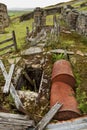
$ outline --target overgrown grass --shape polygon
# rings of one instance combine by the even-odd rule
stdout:
[[[8,13],[9,17],[12,19],[20,16],[26,13],[29,13],[31,11],[29,10],[23,10],[25,11],[21,10],[17,11],[13,10],[9,10]]]
[[[26,27],[28,26],[30,30],[32,29],[32,25],[33,19],[26,21],[20,23],[18,20],[16,22],[12,22],[9,27],[5,29],[5,34],[0,34],[0,41],[2,41],[8,38],[11,38],[12,36],[12,31],[14,30],[15,31],[17,43],[18,49],[22,49],[24,45],[26,45],[25,39],[26,35]],[[4,46],[3,44],[2,48]],[[11,43],[6,43],[9,44]]]
[[[87,11],[87,6],[79,8],[79,11]]]
[[[80,109],[82,113],[86,114],[87,112],[87,97],[86,92],[83,91],[82,93],[82,90],[79,88],[77,88],[76,93],[76,97],[79,104],[79,109]]]
[[[46,18],[46,25],[53,25],[53,15],[48,15]]]
[[[48,15],[46,18],[46,25],[53,25],[53,15]],[[58,13],[54,14],[57,16],[58,19],[59,14]]]
[[[64,54],[60,53],[62,54],[53,54],[52,57],[52,61],[53,63],[57,61],[57,60],[64,59],[65,58]]]

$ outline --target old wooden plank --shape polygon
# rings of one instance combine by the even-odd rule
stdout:
[[[0,45],[10,41],[14,39],[12,38],[8,38],[10,39],[7,39],[3,41],[0,42]]]
[[[9,125],[4,125],[3,127],[3,124],[0,124],[0,130],[26,130],[26,127],[25,126],[21,126]]]
[[[14,114],[8,113],[0,112],[0,118],[7,118],[12,119],[10,118],[14,119],[25,120],[29,120],[29,117],[25,115],[19,114]]]
[[[14,100],[16,106],[18,110],[23,112],[26,113],[25,108],[24,110],[23,105],[15,89],[15,88],[11,82],[10,91],[10,92]],[[0,67],[2,71],[4,78],[5,78],[5,80],[8,75],[4,66],[1,60],[0,61]]]
[[[63,104],[56,103],[50,110],[42,119],[37,125],[34,129],[35,130],[43,130],[51,120],[61,107],[62,105]]]
[[[39,87],[38,96],[36,98],[36,103],[39,103],[42,93],[42,88],[44,77],[43,79],[44,75],[44,70],[41,77],[40,86]]]
[[[5,118],[0,118],[0,124],[5,124],[10,125],[10,124],[18,126],[28,126],[26,127],[30,126],[34,126],[34,121],[32,120],[26,120],[28,121],[24,120],[13,119]]]
[[[13,44],[7,46],[6,47],[0,48],[0,51],[2,51],[12,47],[13,46],[15,45]]]
[[[30,77],[29,76],[25,70],[23,73],[25,77],[29,82],[33,87],[34,85],[34,84]]]
[[[0,124],[0,130],[25,130],[27,129],[27,126],[18,125],[8,124]],[[31,127],[31,126],[30,125],[30,127]],[[2,128],[3,129],[1,129],[1,128]]]
[[[7,76],[5,80],[6,80],[5,87],[4,85],[3,93],[8,93],[9,91],[10,86],[13,73],[14,72],[15,64],[12,64],[10,68],[9,74]]]

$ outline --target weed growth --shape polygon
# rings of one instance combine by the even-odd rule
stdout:
[[[62,54],[54,54],[52,55],[52,59],[53,63],[57,61],[57,60],[64,59],[65,58],[64,54],[60,53]]]
[[[82,112],[82,113],[86,114],[87,112],[87,97],[86,92],[81,92],[83,91],[79,88],[77,88],[76,91],[76,97],[79,104],[79,108]]]

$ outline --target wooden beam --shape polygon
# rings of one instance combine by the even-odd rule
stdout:
[[[61,107],[62,105],[63,104],[56,103],[50,110],[42,119],[37,125],[34,129],[35,130],[44,130],[44,129],[51,120],[55,115]]]
[[[9,91],[10,86],[12,77],[14,70],[15,65],[13,64],[12,64],[8,75],[7,76],[5,80],[6,80],[5,87],[4,85],[3,93],[8,93]]]
[[[28,116],[20,115],[21,114],[16,114],[6,113],[0,112],[0,128],[4,128],[2,129],[0,129],[1,130],[9,130],[9,129],[13,130],[12,128],[14,128],[14,130],[22,130],[26,130],[28,126],[29,127],[34,127],[35,123],[34,125],[34,121],[29,119]],[[5,128],[7,129],[4,129]]]
[[[39,102],[42,95],[42,88],[44,77],[43,79],[44,75],[44,70],[41,77],[40,86],[39,87],[38,96],[36,98],[36,103],[40,103]]]
[[[32,80],[29,76],[25,70],[23,73],[23,74],[25,77],[29,82],[33,87],[34,85],[34,84]]]
[[[19,126],[24,126],[24,125],[28,127],[28,126],[32,126],[34,123],[34,121],[32,120],[27,120],[29,121],[15,119],[8,119],[10,118],[7,119],[3,118],[5,119],[1,118],[0,119],[0,124],[10,124],[8,125],[12,124],[17,126],[21,125]]]
[[[18,110],[23,112],[26,113],[25,108],[24,110],[23,105],[15,89],[15,88],[11,82],[10,88],[10,92],[14,100],[16,106]],[[0,67],[2,71],[4,78],[6,79],[8,75],[4,66],[1,60],[0,61]]]
[[[25,120],[29,120],[29,117],[25,115],[20,114],[16,114],[8,113],[0,112],[0,118],[7,118],[12,119]]]

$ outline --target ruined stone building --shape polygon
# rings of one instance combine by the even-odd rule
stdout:
[[[87,36],[87,12],[79,12],[76,10],[72,8],[64,7],[62,13],[62,15],[65,22],[66,20],[67,25],[71,28],[69,29],[74,29],[76,31],[80,34],[85,35],[83,36]]]
[[[77,19],[76,27],[76,31],[80,33],[78,34],[82,34],[86,36],[87,36],[87,13],[80,13]]]
[[[42,27],[46,26],[46,12],[42,9],[38,7],[34,10],[34,23],[36,27],[37,30],[41,29]]]
[[[0,32],[3,33],[6,26],[7,28],[9,24],[9,19],[7,11],[7,6],[4,4],[0,3]]]

